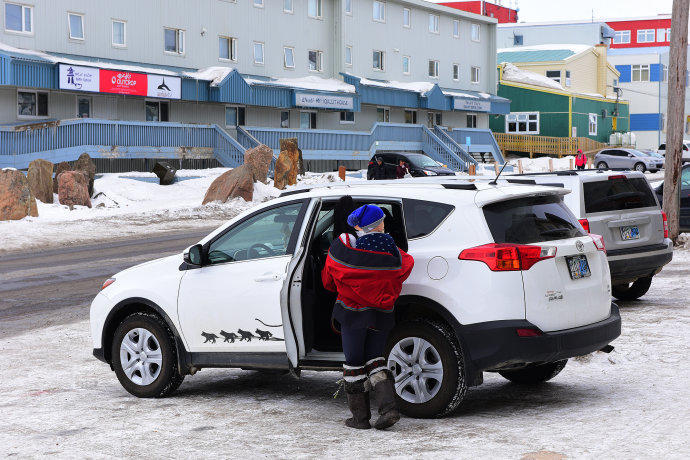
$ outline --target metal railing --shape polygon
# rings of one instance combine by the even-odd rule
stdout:
[[[476,165],[477,161],[466,151],[451,137],[447,134],[446,130],[438,126],[434,126],[433,132],[439,139],[442,142],[463,162],[467,165],[471,163]]]

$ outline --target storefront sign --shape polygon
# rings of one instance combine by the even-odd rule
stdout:
[[[99,92],[99,69],[97,68],[59,64],[59,89],[95,92]]]
[[[130,95],[147,96],[147,74],[100,69],[100,92]]]
[[[180,99],[181,95],[181,79],[178,77],[165,76],[148,74],[147,79],[147,96],[152,97],[161,98]]]
[[[473,99],[455,98],[454,101],[454,109],[459,110],[477,112],[489,112],[491,107],[490,101],[477,100]]]
[[[305,107],[326,108],[331,109],[352,110],[354,107],[354,101],[353,97],[343,96],[338,96],[322,95],[302,93],[295,93],[296,100],[295,104],[296,106]]]

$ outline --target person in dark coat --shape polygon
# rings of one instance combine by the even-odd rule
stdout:
[[[374,163],[370,163],[368,170],[368,180],[383,180],[387,179],[385,166],[381,157],[376,155]]]
[[[404,160],[400,159],[398,166],[396,168],[396,175],[397,179],[401,179],[405,177],[405,175],[410,173],[409,169],[407,165]]]
[[[367,378],[378,400],[379,416],[373,426],[378,429],[389,428],[401,418],[396,403],[393,377],[383,356],[387,338],[394,325],[394,304],[400,294],[403,281],[409,276],[414,264],[413,258],[397,247],[392,237],[384,232],[384,212],[376,205],[364,205],[353,212],[347,219],[348,224],[357,230],[358,238],[351,234],[342,233],[331,245],[322,275],[323,286],[328,290],[338,292],[332,316],[333,327],[341,332],[343,350],[345,357],[343,375],[348,402],[352,417],[345,422],[348,427],[363,429],[371,428],[370,420],[371,416]]]

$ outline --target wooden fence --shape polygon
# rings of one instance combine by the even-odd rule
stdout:
[[[536,154],[557,156],[558,158],[569,155],[575,155],[579,149],[586,153],[597,151],[608,146],[607,144],[587,138],[579,137],[556,137],[503,133],[494,133],[497,142],[504,155],[508,152],[521,152],[528,153],[531,159]]]

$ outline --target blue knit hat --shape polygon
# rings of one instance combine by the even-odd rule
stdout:
[[[375,205],[368,204],[358,208],[349,215],[346,222],[352,227],[358,226],[366,232],[370,232],[380,224],[384,220],[385,216],[381,208]]]

